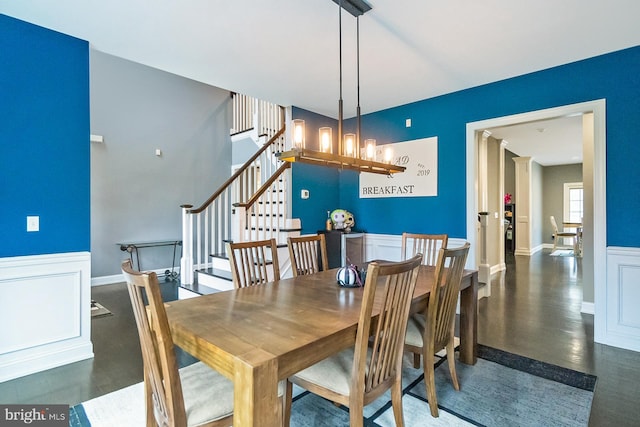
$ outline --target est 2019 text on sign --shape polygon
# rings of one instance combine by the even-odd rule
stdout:
[[[378,146],[377,159],[382,158],[385,148],[390,145],[393,149],[395,164],[406,167],[404,172],[388,176],[368,173],[361,173],[359,179],[359,192],[360,198],[416,197],[437,196],[437,166],[438,162],[437,153],[438,137],[432,137]]]

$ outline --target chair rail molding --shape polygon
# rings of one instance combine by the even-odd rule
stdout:
[[[94,357],[91,339],[91,254],[87,252],[69,253],[0,258],[0,322],[3,326],[0,332],[0,382],[89,358]]]

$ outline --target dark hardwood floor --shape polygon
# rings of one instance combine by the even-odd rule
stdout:
[[[529,257],[511,255],[507,260],[507,270],[492,278],[492,296],[479,301],[479,312],[478,341],[483,344],[560,366],[596,375],[597,379],[589,426],[636,426],[640,425],[640,370],[640,353],[594,343],[594,326],[593,315],[582,314],[581,258],[549,256],[549,249]]]
[[[492,278],[492,296],[479,301],[479,343],[568,368],[593,374],[598,377],[589,426],[640,426],[640,386],[640,353],[605,346],[593,343],[593,316],[580,313],[582,299],[580,259],[569,257],[550,257],[547,250],[529,257],[512,257],[507,258],[507,270]],[[92,339],[94,346],[95,358],[6,382],[0,384],[0,403],[67,403],[71,405],[114,391],[142,380],[142,363],[136,328],[127,292],[123,283],[92,288],[92,297],[110,310],[114,316],[92,319]],[[165,295],[170,298],[174,291],[173,284],[167,282]],[[183,358],[184,363],[188,363],[188,358]]]

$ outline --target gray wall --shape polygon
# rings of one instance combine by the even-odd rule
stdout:
[[[551,166],[544,167],[543,180],[543,201],[542,199],[543,212],[542,243],[553,243],[552,236],[553,232],[549,217],[553,215],[558,223],[562,223],[563,219],[563,199],[564,183],[575,182],[582,182],[583,178],[582,171],[582,164],[573,164],[569,165]]]
[[[504,160],[504,186],[505,194],[508,193],[512,195],[512,202],[515,203],[515,163],[512,159],[519,157],[519,156],[510,151],[505,149]]]
[[[542,245],[542,233],[544,221],[543,214],[543,193],[544,195],[543,180],[544,168],[538,162],[532,161],[531,182],[531,247],[532,249]]]
[[[229,92],[93,50],[90,51],[91,133],[104,136],[104,143],[91,143],[91,232],[92,278],[120,274],[120,263],[126,256],[115,243],[123,241],[146,241],[162,239],[179,239],[181,235],[181,204],[199,205],[230,175],[231,151],[229,132],[231,125],[231,100]],[[170,247],[140,249],[141,269],[165,268],[172,263],[172,251]],[[162,149],[162,157],[155,156],[155,149]]]
[[[246,138],[235,140],[232,145],[232,165],[243,165],[250,157],[256,153],[261,146],[257,145],[255,141],[251,137],[246,137]]]

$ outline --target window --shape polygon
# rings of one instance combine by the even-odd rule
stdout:
[[[582,223],[583,213],[583,182],[577,183],[564,183],[564,215],[563,222],[571,222]]]

